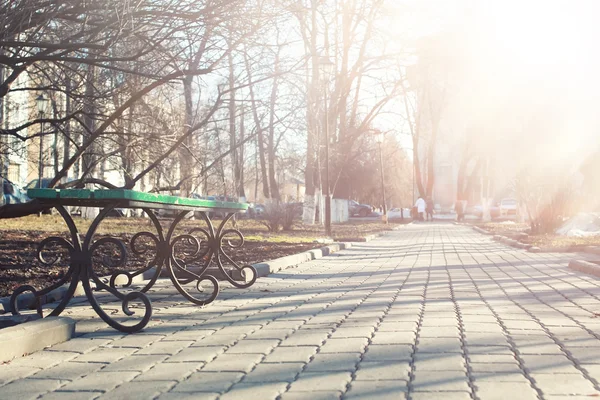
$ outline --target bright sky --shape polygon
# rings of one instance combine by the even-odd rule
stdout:
[[[485,127],[490,147],[495,151],[499,150],[497,138],[502,138],[513,159],[521,159],[519,165],[532,161],[531,150],[519,155],[515,143],[535,145],[544,158],[535,159],[535,163],[566,161],[576,162],[598,147],[600,134],[600,119],[596,116],[600,107],[600,55],[597,42],[600,37],[600,27],[596,20],[600,12],[600,1],[582,0],[407,0],[393,3],[397,11],[397,28],[403,36],[416,37],[442,31],[442,47],[451,57],[446,58],[444,68],[454,69],[454,82],[458,89],[447,110],[448,118],[444,129],[458,135],[464,131],[466,125],[474,124]]]

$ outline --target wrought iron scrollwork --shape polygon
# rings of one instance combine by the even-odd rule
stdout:
[[[68,251],[68,271],[59,281],[44,289],[38,290],[28,285],[17,288],[12,295],[10,301],[11,312],[15,315],[19,315],[18,299],[20,295],[28,292],[32,293],[38,314],[42,316],[42,301],[45,295],[71,281],[59,304],[50,312],[49,316],[58,316],[66,307],[73,295],[79,282],[81,282],[88,300],[99,317],[112,327],[123,332],[132,333],[143,329],[149,321],[152,314],[152,308],[150,300],[144,293],[137,291],[126,293],[119,292],[114,286],[115,273],[111,278],[111,284],[107,285],[95,274],[94,265],[100,263],[109,268],[122,268],[127,261],[127,250],[125,245],[121,240],[114,238],[102,238],[93,242],[94,235],[99,224],[110,212],[115,207],[108,207],[102,210],[92,223],[82,242],[78,230],[71,217],[63,206],[55,206],[65,221],[70,231],[71,241],[58,237],[51,237],[42,241],[38,248],[38,259],[44,266],[52,266],[64,260],[62,256],[54,255],[44,255],[51,245],[58,245]],[[131,309],[131,302],[140,301],[144,310],[140,320],[133,324],[125,324],[118,321],[106,313],[96,299],[90,281],[95,283],[95,290],[105,290],[121,301],[121,309],[128,318],[136,314]],[[117,275],[126,274],[129,285],[132,279],[130,273],[120,269]],[[98,251],[107,246],[114,250],[110,254],[102,253]]]
[[[127,245],[119,238],[107,237],[93,240],[98,227],[117,204],[101,210],[82,239],[69,213],[61,206],[55,206],[69,228],[71,241],[58,237],[47,238],[39,244],[37,256],[42,265],[53,266],[59,263],[66,263],[69,269],[59,281],[41,290],[28,285],[17,288],[9,300],[13,314],[19,315],[19,296],[29,292],[33,295],[35,308],[42,317],[42,301],[45,295],[69,282],[68,289],[60,302],[48,315],[57,316],[65,309],[80,282],[93,309],[108,325],[122,332],[136,332],[144,328],[151,318],[152,308],[150,300],[145,294],[156,282],[165,267],[175,288],[189,301],[198,305],[205,305],[214,301],[219,292],[219,281],[213,275],[217,273],[237,288],[247,288],[256,281],[257,273],[254,267],[237,263],[228,253],[244,246],[244,237],[240,231],[234,228],[225,228],[235,214],[228,214],[216,229],[206,212],[200,213],[207,227],[196,227],[186,233],[175,236],[175,230],[189,212],[184,210],[173,220],[165,236],[160,222],[152,210],[143,208],[157,232],[142,231],[134,235],[129,242],[130,255],[147,259],[144,267],[132,271],[125,267],[130,260]],[[121,309],[128,323],[135,314],[132,303],[137,302],[142,309],[137,322],[130,324],[120,322],[107,313],[95,297],[92,282],[96,291],[104,290],[121,302]],[[132,285],[136,277],[154,269],[151,279],[140,289],[132,291]],[[94,268],[101,265],[111,269],[107,282],[99,277]],[[59,254],[48,250],[55,247],[61,248],[63,252]],[[125,282],[121,282],[120,277],[126,277]]]

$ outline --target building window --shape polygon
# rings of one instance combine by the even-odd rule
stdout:
[[[21,166],[22,165],[18,164],[11,163],[8,168],[7,179],[14,183],[20,184],[21,176],[20,171],[21,173]]]

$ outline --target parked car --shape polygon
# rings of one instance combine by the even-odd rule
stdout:
[[[255,216],[258,217],[262,217],[260,216],[264,215],[266,209],[264,204],[255,204],[254,207]]]
[[[349,214],[351,217],[354,216],[365,217],[372,213],[372,206],[363,204],[359,204],[359,203],[353,200],[349,200]]]
[[[472,215],[482,219],[483,215],[483,206],[480,204],[472,206],[468,206],[465,212],[466,215]],[[499,217],[500,215],[500,210],[498,206],[496,205],[490,205],[489,208],[490,217],[493,219]]]
[[[516,199],[512,198],[506,198],[501,200],[499,207],[501,216],[516,216],[517,212],[518,203]]]
[[[238,199],[231,196],[215,195],[208,196],[204,196],[197,194],[191,194],[191,198],[208,200],[212,201],[229,202],[239,202]],[[226,213],[216,211],[212,211],[207,213],[209,218],[225,218]],[[196,212],[195,214],[196,220],[201,218],[200,212]]]
[[[25,187],[25,189],[44,188],[48,188],[50,183],[51,182],[53,178],[42,178],[41,181],[41,187],[39,184],[39,179],[34,179],[29,182]],[[71,182],[75,180],[72,178],[68,178],[66,182]]]
[[[42,178],[41,180],[41,187],[39,183],[40,181],[39,179],[34,179],[27,184],[25,188],[27,189],[42,188],[48,188],[49,185],[52,179],[50,178]]]
[[[26,191],[22,189],[17,185],[6,179],[0,178],[4,182],[2,183],[3,193],[3,204],[19,204],[29,202],[30,198],[27,196]]]

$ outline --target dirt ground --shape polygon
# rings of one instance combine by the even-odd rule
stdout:
[[[0,297],[9,296],[17,286],[28,284],[39,290],[61,279],[68,269],[68,250],[55,244],[50,244],[42,254],[48,262],[56,260],[52,265],[45,265],[37,259],[37,249],[41,241],[51,236],[57,236],[69,240],[65,224],[59,216],[44,215],[40,217],[34,216],[10,220],[0,220]],[[269,233],[259,221],[249,220],[237,221],[237,226],[244,235],[246,240],[244,247],[226,250],[232,259],[241,264],[253,264],[321,247],[323,243],[315,243],[316,240],[325,236],[322,227],[298,225],[290,232]],[[153,252],[136,256],[131,250],[131,239],[135,233],[143,231],[155,232],[148,220],[141,218],[110,218],[103,221],[94,240],[106,237],[120,238],[127,248],[128,260],[126,264],[115,268],[119,253],[116,246],[109,244],[102,247],[94,261],[94,270],[98,276],[109,275],[118,269],[133,271],[146,266],[153,258]],[[377,221],[361,222],[333,225],[333,237],[338,239],[359,238],[371,234],[392,229],[395,224],[385,225]],[[204,225],[196,221],[184,221],[176,234],[187,233],[191,228]],[[85,232],[89,226],[89,221],[78,219],[76,223],[81,232]],[[163,220],[164,227],[168,226],[169,220]]]

